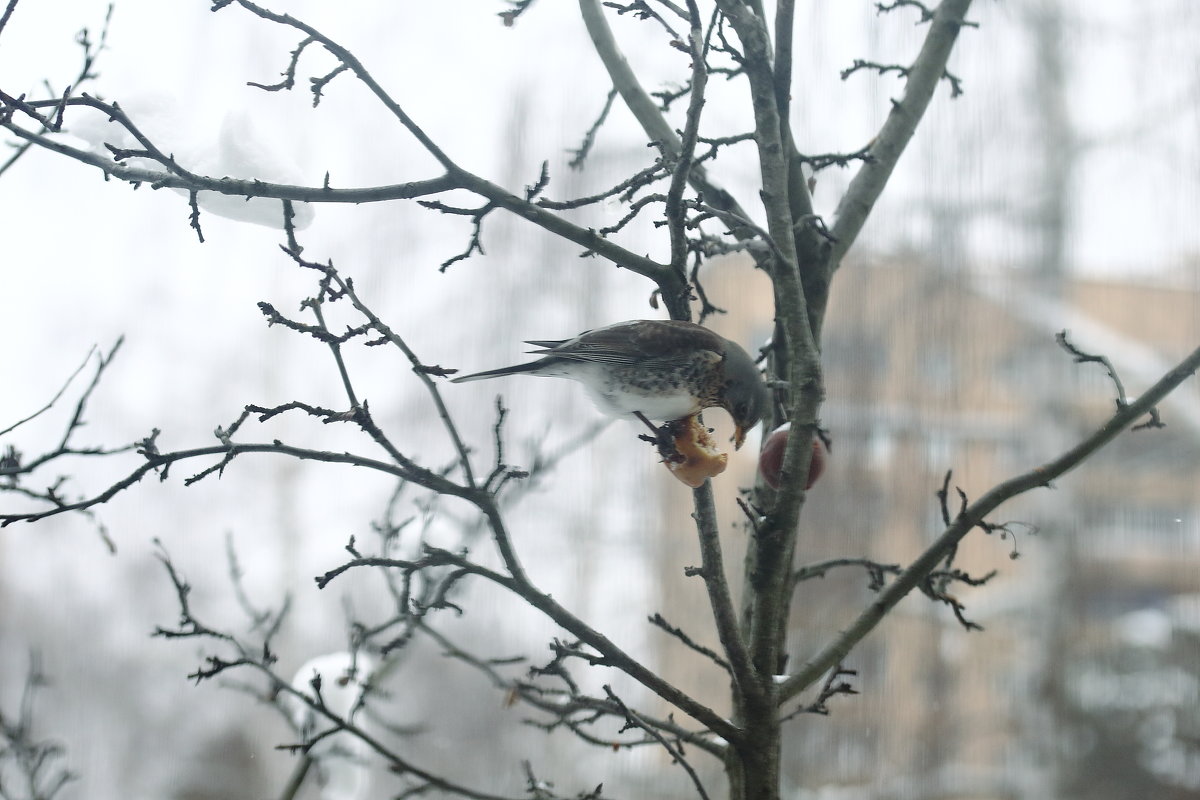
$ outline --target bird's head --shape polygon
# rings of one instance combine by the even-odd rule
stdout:
[[[724,361],[725,379],[722,392],[721,405],[730,415],[735,425],[735,450],[741,447],[747,432],[761,420],[766,410],[769,399],[769,394],[756,365],[747,353],[735,343],[727,342]]]

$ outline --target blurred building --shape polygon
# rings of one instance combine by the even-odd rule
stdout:
[[[794,797],[945,798],[949,799],[1195,797],[1200,790],[1200,519],[1200,387],[1191,380],[1160,408],[1166,429],[1128,432],[1053,487],[1013,500],[990,521],[1012,523],[1004,536],[974,531],[961,546],[954,565],[977,577],[998,571],[985,586],[951,588],[982,632],[967,632],[948,609],[915,592],[848,657],[860,696],[833,698],[830,717],[802,713],[788,724],[788,779]],[[798,550],[798,564],[852,556],[905,566],[937,536],[943,526],[936,493],[949,469],[951,514],[958,508],[956,486],[972,500],[1001,480],[1046,462],[1095,430],[1114,409],[1115,388],[1100,364],[1076,364],[1054,339],[1065,328],[1079,349],[1108,356],[1132,398],[1200,342],[1200,294],[1195,283],[1148,285],[1122,281],[977,274],[896,263],[848,265],[836,279],[822,343],[828,397],[822,417],[835,442],[829,470],[808,497]],[[798,664],[850,622],[873,598],[865,569],[844,566],[799,586],[792,611],[791,657]],[[680,576],[683,566],[698,562],[693,531],[679,526],[662,548],[663,615],[706,645],[717,648],[702,584]],[[769,290],[759,291],[745,267],[721,263],[710,271],[708,288],[717,303],[739,303],[714,325],[727,334],[756,345],[769,332],[738,320],[769,316]],[[683,687],[719,707],[728,690],[724,674],[675,642],[663,643],[663,669]],[[726,530],[726,568],[738,585],[745,534],[733,489],[753,480],[753,464],[743,458],[716,484]],[[679,520],[689,496],[674,485],[666,490]]]

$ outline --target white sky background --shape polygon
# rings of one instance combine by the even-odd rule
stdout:
[[[188,203],[178,195],[102,181],[97,170],[35,151],[0,180],[0,225],[6,245],[0,267],[0,426],[42,405],[93,344],[105,349],[123,333],[127,344],[93,404],[81,442],[125,442],[163,427],[162,447],[199,446],[247,402],[267,404],[297,397],[330,407],[341,403],[333,367],[322,347],[279,328],[267,329],[254,303],[267,299],[289,315],[313,287],[278,250],[281,232],[203,214],[204,245],[187,225]],[[164,697],[150,698],[165,715],[195,654],[145,641],[148,629],[175,619],[165,581],[150,558],[152,537],[161,537],[197,583],[221,581],[223,534],[232,531],[263,604],[298,586],[297,606],[311,624],[295,641],[332,649],[341,644],[341,606],[309,589],[308,577],[338,561],[347,535],[363,532],[387,484],[320,466],[291,467],[243,458],[225,476],[183,491],[179,465],[165,487],[148,480],[102,511],[122,554],[113,560],[81,519],[0,532],[0,601],[44,626],[81,625],[109,644],[101,678],[69,666],[71,644],[40,641],[26,630],[4,630],[3,703],[21,670],[10,654],[34,645],[47,653],[47,669],[92,680],[165,680]],[[358,2],[350,5],[313,1],[276,4],[348,46],[434,139],[463,165],[518,192],[551,160],[550,197],[563,198],[572,179],[592,189],[614,182],[598,156],[595,172],[571,179],[564,162],[604,100],[607,83],[572,3],[543,0],[511,30],[499,25],[492,2]],[[119,0],[93,92],[154,115],[149,130],[185,163],[210,153],[228,115],[250,121],[273,160],[295,166],[299,182],[347,187],[401,182],[437,175],[431,160],[347,74],[333,80],[315,111],[305,90],[267,95],[244,82],[274,82],[298,36],[232,7],[214,15],[204,1]],[[475,370],[517,359],[522,339],[564,336],[606,321],[648,316],[645,281],[549,244],[533,227],[494,215],[485,222],[486,259],[477,255],[440,276],[436,264],[466,246],[468,226],[405,203],[320,209],[301,239],[310,258],[335,261],[427,362]],[[1197,12],[1194,4],[1164,1],[1144,4],[1080,3],[1071,28],[1072,120],[1085,135],[1101,142],[1079,167],[1071,253],[1075,270],[1108,273],[1175,271],[1200,253]],[[970,253],[984,266],[1020,266],[1025,247],[1019,217],[1030,190],[1029,126],[1021,102],[1032,76],[1017,3],[978,2],[973,15],[984,27],[963,32],[952,66],[967,93],[951,104],[944,85],[859,246],[867,251],[931,250],[928,203],[992,204],[969,233]],[[874,134],[900,84],[893,77],[837,76],[856,57],[885,62],[910,60],[923,32],[904,11],[876,21],[870,3],[806,5],[800,28],[814,33],[798,51],[794,130],[804,151],[857,150]],[[24,1],[0,38],[0,83],[7,92],[37,94],[44,78],[58,88],[78,68],[74,34],[83,24],[98,31],[106,3],[90,0]],[[565,439],[595,417],[575,390],[558,382],[514,381],[502,388],[514,410],[513,436]],[[379,348],[353,356],[376,413],[402,430],[424,427],[428,407],[395,357]],[[653,25],[612,21],[648,89],[682,77],[687,58],[662,44]],[[625,513],[613,521],[613,539],[586,545],[593,574],[613,564],[630,577],[614,593],[637,609],[640,577],[626,557],[640,524]],[[716,80],[707,112],[712,134],[740,132],[748,113],[741,85]],[[119,784],[120,770],[86,749],[110,727],[82,720],[73,746],[89,789]],[[493,386],[470,393],[447,391],[472,440],[487,448]],[[598,154],[643,153],[639,134],[619,104],[598,142]],[[744,198],[752,198],[757,167],[745,146],[722,161],[716,174]],[[350,441],[284,419],[261,434],[348,448]],[[819,211],[829,216],[851,171],[823,172],[815,195]],[[609,511],[544,493],[529,515],[545,517],[559,505],[584,518]],[[624,441],[609,433],[602,448],[579,456],[570,468],[591,476]],[[411,433],[427,464],[448,459],[446,442]],[[115,581],[144,588],[135,609],[111,605]],[[589,570],[544,573],[548,588],[566,591]],[[299,74],[322,74],[331,62],[310,47]],[[642,227],[638,248],[662,255],[666,242]],[[17,446],[33,452],[36,433],[55,435],[51,425],[26,429]],[[542,546],[563,534],[522,518]],[[283,674],[317,651],[292,654]],[[579,286],[591,286],[590,304],[577,303]]]

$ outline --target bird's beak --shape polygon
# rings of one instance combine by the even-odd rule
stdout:
[[[735,426],[735,434],[733,438],[733,441],[735,445],[735,450],[739,449],[743,445],[746,434],[746,430],[739,424]]]

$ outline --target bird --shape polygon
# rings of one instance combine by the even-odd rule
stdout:
[[[568,340],[526,340],[537,349],[527,352],[544,356],[536,361],[454,377],[451,382],[459,383],[519,374],[567,378],[579,382],[602,413],[619,418],[632,415],[649,424],[649,420],[670,421],[686,418],[708,408],[719,407],[728,412],[735,425],[735,449],[741,447],[747,432],[760,421],[769,401],[768,391],[752,358],[736,343],[694,323],[672,320],[630,320],[583,332]]]

